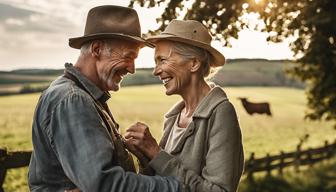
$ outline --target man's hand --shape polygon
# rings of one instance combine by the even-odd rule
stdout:
[[[147,156],[150,160],[154,158],[160,151],[161,150],[155,139],[151,134],[149,130],[148,126],[143,123],[139,122],[136,123],[126,130],[125,138],[128,145],[134,145],[136,149],[140,150],[143,153]]]

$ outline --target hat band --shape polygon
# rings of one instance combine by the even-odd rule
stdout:
[[[177,37],[179,37],[177,35],[172,33],[162,32],[161,35],[163,34],[164,35],[171,35]]]

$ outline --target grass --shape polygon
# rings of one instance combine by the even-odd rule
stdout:
[[[254,180],[243,179],[240,185],[239,191],[242,192],[336,192],[336,159],[332,159],[324,162],[318,166],[310,166],[303,170],[299,172],[290,171],[286,171],[283,175],[275,174],[266,175],[254,177]]]
[[[257,157],[263,156],[267,153],[276,154],[281,150],[286,151],[294,151],[299,141],[305,134],[311,135],[302,148],[315,147],[323,145],[325,140],[333,142],[335,138],[335,131],[332,127],[331,123],[319,122],[311,122],[303,120],[305,108],[305,96],[303,90],[278,87],[230,87],[224,88],[235,107],[238,115],[244,139],[245,154],[247,159],[251,152],[255,152]],[[128,127],[136,121],[141,121],[148,124],[153,135],[159,140],[162,133],[163,116],[172,105],[181,98],[177,96],[166,97],[162,85],[152,85],[150,86],[124,87],[118,93],[113,93],[109,105],[123,132]],[[28,94],[26,95],[6,96],[0,97],[0,147],[6,147],[10,150],[28,150],[32,149],[31,138],[31,125],[35,106],[38,100],[39,94]],[[272,117],[261,115],[249,116],[243,109],[238,97],[247,97],[252,101],[268,101],[271,105]],[[23,168],[9,171],[4,185],[5,191],[24,191],[28,190],[26,181],[27,169]]]

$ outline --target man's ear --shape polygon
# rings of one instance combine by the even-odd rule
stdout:
[[[192,60],[191,70],[190,68],[191,72],[194,72],[198,71],[201,66],[201,63],[199,59],[195,58]]]
[[[104,47],[102,46],[104,46],[102,42],[100,41],[95,41],[91,44],[91,48],[90,46],[92,56],[95,57],[99,58],[102,53]]]

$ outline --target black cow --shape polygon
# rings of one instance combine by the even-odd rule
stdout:
[[[247,98],[239,98],[241,101],[243,106],[248,114],[251,115],[254,113],[264,114],[264,113],[270,116],[272,116],[270,109],[270,104],[268,102],[258,103],[253,103],[248,101]]]

